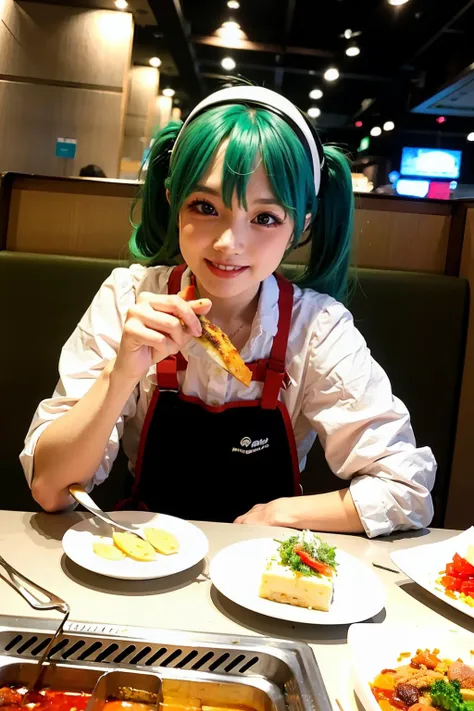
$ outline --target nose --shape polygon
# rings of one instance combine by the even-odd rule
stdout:
[[[215,241],[213,245],[214,249],[219,252],[231,254],[240,254],[243,250],[242,240],[240,239],[237,231],[229,227],[229,228],[223,231]]]

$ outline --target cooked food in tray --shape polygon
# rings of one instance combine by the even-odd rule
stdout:
[[[401,652],[399,657],[400,665],[393,669],[383,669],[376,677],[371,685],[373,693],[382,711],[431,711],[435,709],[441,711],[474,711],[474,667],[460,659],[452,660],[443,658],[438,649],[430,650],[419,650],[413,656],[408,652]]]
[[[328,611],[333,598],[334,586],[334,578],[336,574],[336,549],[330,546],[315,534],[307,529],[279,543],[277,555],[270,558],[262,575],[259,596],[273,601],[316,610]]]

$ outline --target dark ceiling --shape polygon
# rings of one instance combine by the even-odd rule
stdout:
[[[135,61],[146,62],[150,53],[165,57],[163,81],[177,90],[176,98],[185,112],[202,94],[218,88],[225,73],[220,64],[223,57],[230,56],[238,63],[235,70],[254,82],[279,90],[304,109],[316,104],[322,111],[317,125],[331,134],[353,127],[355,120],[362,120],[367,128],[387,120],[393,120],[399,129],[440,131],[436,116],[413,113],[413,109],[459,76],[474,60],[474,0],[412,0],[400,7],[390,6],[387,0],[241,0],[239,10],[229,10],[226,0],[181,0],[182,16],[180,24],[170,24],[170,17],[179,5],[178,0],[148,0],[158,26],[136,27]],[[215,33],[223,22],[231,19],[238,22],[247,39],[240,48],[228,48]],[[442,130],[461,134],[474,129],[474,100],[463,116],[450,116]],[[350,58],[344,53],[349,41],[342,36],[347,28],[360,33],[355,39],[361,50],[360,56]],[[339,80],[329,84],[322,76],[329,66],[336,66],[340,72]],[[314,103],[308,97],[311,88],[320,88],[325,95]]]
[[[474,0],[411,0],[396,8],[384,0],[240,0],[240,9],[230,10],[224,0],[158,0],[128,0],[136,22],[133,62],[146,64],[152,55],[162,58],[161,87],[170,86],[176,90],[175,100],[185,114],[200,97],[219,87],[225,74],[219,62],[228,55],[238,63],[234,71],[257,83],[280,91],[306,111],[312,104],[322,111],[317,123],[326,140],[344,140],[353,145],[358,135],[388,120],[394,121],[398,132],[427,133],[461,138],[474,129]],[[215,32],[227,20],[238,22],[247,39],[237,48],[228,48]],[[73,5],[114,8],[113,0],[37,0]],[[352,59],[344,54],[349,41],[342,36],[347,29],[360,33],[355,39],[362,52]],[[333,83],[325,82],[323,75],[328,66],[337,66],[341,77]],[[316,102],[309,100],[309,90],[319,87],[325,94]],[[435,121],[441,110],[448,118],[441,127]],[[364,127],[358,130],[353,126],[356,120],[363,120]]]

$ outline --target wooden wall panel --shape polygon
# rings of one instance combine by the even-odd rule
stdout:
[[[444,274],[448,242],[450,219],[449,215],[436,215],[394,212],[360,209],[355,212],[354,245],[354,262],[357,266],[379,268],[389,266],[393,269],[420,271]]]
[[[14,189],[12,193],[9,226],[6,246],[8,250],[39,253],[48,253],[75,256],[106,258],[124,258],[128,256],[127,245],[131,232],[129,217],[131,198],[126,196],[99,195],[36,190],[24,190]]]
[[[353,262],[356,266],[437,273],[443,274],[445,270],[450,221],[450,214],[432,214],[382,210],[376,209],[380,206],[374,202],[370,210],[364,201],[364,207],[356,207],[355,213],[353,243]],[[290,253],[288,261],[294,263],[307,263],[309,255],[309,245]]]
[[[117,177],[119,148],[121,140],[121,97],[120,93],[95,91],[45,85],[0,81],[0,171],[33,172],[48,175],[78,175],[80,167],[89,163],[100,164],[108,177]],[[77,138],[77,154],[74,160],[55,158],[55,145],[57,136]]]
[[[0,11],[0,75],[7,77],[19,77],[47,81],[102,86],[122,92],[129,66],[130,48],[133,36],[133,22],[131,14],[113,11],[65,7],[40,3],[3,0]]]
[[[467,210],[466,226],[462,254],[460,276],[468,279],[470,284],[470,315],[458,421],[457,432],[447,510],[445,523],[446,527],[464,529],[474,524],[474,457],[473,452],[474,430],[474,207]]]

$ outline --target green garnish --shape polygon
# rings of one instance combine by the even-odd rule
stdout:
[[[314,561],[318,561],[330,567],[335,571],[337,564],[335,559],[336,553],[336,548],[321,540],[320,537],[308,531],[303,531],[300,534],[291,536],[286,541],[276,541],[280,544],[278,550],[281,564],[288,567],[304,576],[314,576],[321,577],[320,573],[302,561],[301,557],[295,551],[295,547],[308,554]]]
[[[433,703],[438,706],[447,711],[474,711],[474,702],[470,701],[464,701],[460,691],[461,687],[460,682],[456,680],[449,682],[441,679],[434,682],[430,688],[430,693]]]

